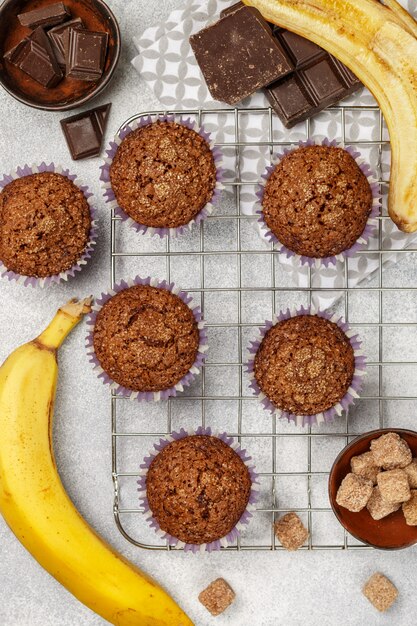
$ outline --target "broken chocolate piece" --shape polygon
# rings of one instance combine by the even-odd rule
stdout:
[[[103,73],[107,49],[108,35],[106,32],[95,32],[77,28],[71,28],[67,31],[68,43],[66,53],[66,73],[68,77],[89,81],[94,81],[100,78]]]
[[[45,87],[54,87],[59,83],[63,76],[58,64],[55,58],[48,38],[43,28],[38,26],[28,38],[26,38],[11,50],[5,54],[5,58],[32,78]]]
[[[274,37],[268,24],[257,10],[252,7],[242,6],[216,23],[191,36],[190,43],[211,94],[213,98],[230,104],[235,104],[262,87],[285,76],[292,70],[292,66],[279,41]]]
[[[66,47],[68,43],[68,39],[67,37],[69,28],[85,28],[81,18],[79,17],[59,25],[49,30],[47,34],[50,40],[57,61],[61,68],[65,69],[66,63]]]
[[[101,149],[103,137],[111,105],[110,103],[91,110],[64,119],[60,121],[61,126],[73,160],[76,160],[99,155]]]
[[[24,13],[18,14],[18,19],[21,25],[33,29],[39,26],[45,26],[43,27],[53,26],[61,23],[72,15],[71,14],[67,7],[61,2],[44,6],[38,8]]]

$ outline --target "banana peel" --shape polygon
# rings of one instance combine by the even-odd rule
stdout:
[[[385,5],[376,0],[244,0],[245,4],[257,7],[267,20],[292,31],[318,44],[339,59],[357,75],[373,94],[380,106],[389,130],[391,145],[391,173],[388,203],[389,214],[400,230],[414,233],[417,229],[417,22],[394,0],[384,0]]]
[[[90,308],[90,299],[79,301],[71,301],[60,309],[48,327],[34,340],[16,349],[0,368],[0,512],[18,539],[42,566],[84,604],[112,624],[119,626],[192,626],[192,622],[168,594],[149,576],[130,563],[92,530],[78,512],[67,495],[58,474],[52,447],[52,429],[54,400],[58,373],[57,350],[68,334]]]

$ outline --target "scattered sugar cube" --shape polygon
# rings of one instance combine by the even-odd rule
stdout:
[[[274,523],[275,534],[278,539],[286,550],[293,551],[297,550],[302,546],[309,536],[309,533],[298,516],[294,511],[286,514]]]
[[[374,573],[363,587],[363,593],[379,612],[383,612],[390,608],[390,607],[395,601],[398,595],[398,591],[391,581],[381,573]]]
[[[228,583],[222,578],[217,578],[206,588],[198,596],[199,600],[213,616],[217,616],[224,612],[233,602],[235,598],[235,593]]]
[[[407,525],[413,526],[417,526],[417,490],[411,490],[411,497],[408,501],[403,503],[402,508],[405,518]]]
[[[372,493],[373,487],[372,481],[360,477],[350,472],[343,480],[338,490],[336,497],[336,503],[352,512],[359,512],[365,507]]]
[[[351,469],[353,473],[361,477],[371,481],[376,485],[376,479],[379,472],[380,472],[380,468],[375,462],[374,456],[372,452],[366,452],[360,455],[352,457],[351,462]]]
[[[372,494],[366,506],[371,516],[374,520],[379,520],[387,516],[396,511],[401,507],[401,503],[392,503],[388,502],[382,498],[379,487],[375,486],[373,490]]]
[[[407,466],[403,469],[407,474],[410,487],[413,489],[417,488],[417,458],[413,458],[412,462]]]
[[[399,503],[407,501],[410,499],[411,495],[407,474],[403,469],[394,469],[378,474],[377,481],[381,496],[384,500],[390,503]]]
[[[403,468],[410,464],[412,460],[412,453],[407,443],[396,433],[391,432],[371,441],[371,448],[376,464],[385,469]]]

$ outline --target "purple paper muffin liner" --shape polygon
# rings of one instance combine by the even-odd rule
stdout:
[[[195,431],[186,431],[182,429],[178,432],[174,432],[165,438],[160,438],[158,443],[154,444],[153,448],[145,458],[141,465],[140,478],[138,482],[138,490],[146,518],[150,526],[159,537],[166,540],[169,545],[178,549],[181,548],[192,553],[203,552],[213,552],[235,542],[252,518],[255,505],[259,498],[259,490],[258,475],[255,470],[255,466],[251,463],[252,457],[248,455],[246,450],[241,448],[240,444],[225,433],[213,433],[211,429],[200,427]],[[182,439],[192,435],[205,435],[217,437],[232,448],[239,456],[249,470],[252,485],[247,507],[235,527],[224,537],[210,543],[198,544],[189,544],[183,542],[162,530],[151,512],[146,494],[146,478],[148,470],[154,458],[167,446],[173,441]]]
[[[363,378],[366,373],[366,359],[361,350],[361,342],[358,336],[340,316],[319,310],[313,306],[283,311],[276,315],[274,321],[265,321],[265,326],[259,329],[259,334],[255,341],[252,341],[249,350],[251,357],[247,365],[247,371],[250,377],[250,387],[254,395],[258,396],[264,408],[271,413],[294,423],[298,426],[308,426],[333,421],[335,417],[340,415],[350,407],[359,396],[363,383]],[[350,385],[344,397],[333,407],[321,413],[312,415],[297,415],[277,408],[260,389],[254,374],[255,356],[267,332],[277,323],[301,315],[315,315],[326,319],[337,324],[349,339],[354,351],[355,365],[354,374]]]
[[[91,256],[97,240],[98,227],[97,226],[97,210],[93,205],[91,199],[93,195],[89,190],[88,186],[84,185],[75,174],[70,174],[70,171],[52,163],[48,165],[43,161],[39,166],[35,165],[30,166],[26,164],[22,167],[19,167],[14,171],[9,174],[4,174],[0,180],[0,191],[15,179],[22,178],[33,174],[45,172],[51,172],[60,174],[66,177],[77,185],[83,193],[89,205],[91,220],[91,224],[89,238],[83,253],[77,262],[69,269],[59,274],[41,278],[21,275],[10,270],[0,261],[0,276],[6,278],[10,281],[13,280],[25,286],[32,286],[47,287],[52,284],[67,280],[75,276],[76,272],[81,271],[82,267],[86,265]]]
[[[116,394],[133,400],[144,401],[156,401],[167,400],[170,396],[175,396],[191,384],[199,373],[204,362],[208,346],[207,334],[205,329],[201,310],[199,306],[191,306],[192,300],[191,296],[173,283],[149,277],[143,278],[138,276],[132,280],[127,281],[123,280],[106,293],[102,293],[92,306],[92,310],[87,319],[88,333],[86,337],[86,346],[90,361],[103,383],[109,385]],[[129,389],[113,381],[100,365],[94,350],[94,328],[98,313],[107,301],[118,293],[135,285],[147,285],[157,288],[166,290],[178,296],[192,310],[198,325],[199,337],[199,344],[195,362],[185,376],[173,387],[157,392],[142,392]]]
[[[106,201],[114,211],[114,214],[120,218],[139,233],[145,233],[162,238],[168,236],[175,237],[201,223],[207,216],[211,214],[214,208],[219,202],[223,186],[224,170],[222,166],[223,158],[220,148],[216,147],[210,137],[210,133],[189,118],[187,119],[166,114],[143,117],[123,127],[116,135],[106,151],[105,161],[101,168],[101,174],[100,179],[103,183],[104,195]],[[199,212],[189,223],[175,228],[163,228],[151,227],[138,223],[125,212],[119,205],[111,185],[110,170],[111,165],[118,148],[127,135],[137,129],[158,121],[165,122],[177,122],[198,133],[209,145],[214,159],[216,170],[216,183],[211,200]]]
[[[325,139],[321,142],[316,142],[311,139],[306,141],[300,141],[297,146],[286,149],[274,156],[271,165],[267,167],[259,183],[259,188],[256,194],[258,201],[255,206],[255,213],[260,216],[258,220],[262,237],[278,246],[278,252],[288,258],[299,259],[302,265],[307,264],[311,267],[335,265],[337,261],[344,261],[346,257],[352,257],[359,250],[364,248],[368,243],[369,239],[375,232],[381,207],[381,199],[378,181],[368,164],[361,158],[361,154],[353,146],[343,146],[334,141]],[[320,145],[330,147],[340,147],[347,151],[354,159],[369,182],[372,194],[372,207],[364,230],[356,242],[348,249],[335,256],[316,258],[299,255],[281,243],[265,222],[263,214],[262,203],[266,185],[270,176],[283,157],[297,149],[314,145]]]

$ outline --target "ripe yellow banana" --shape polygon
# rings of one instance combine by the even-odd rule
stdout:
[[[379,103],[389,129],[392,152],[389,200],[389,214],[401,230],[413,233],[417,228],[417,23],[395,0],[385,0],[385,5],[376,0],[243,0],[247,4],[257,7],[266,19],[307,38],[320,45],[347,65],[371,91]]]
[[[192,626],[192,622],[167,594],[151,579],[113,550],[88,526],[73,505],[66,493],[58,475],[52,448],[52,428],[54,399],[58,372],[56,351],[67,335],[89,309],[89,300],[70,302],[59,310],[49,326],[37,338],[14,351],[0,368],[0,511],[13,532],[40,564],[83,603],[115,626]]]

